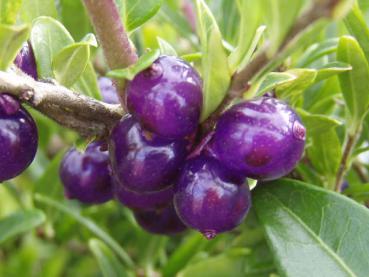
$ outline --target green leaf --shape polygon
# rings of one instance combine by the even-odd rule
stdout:
[[[328,39],[320,43],[318,43],[314,44],[307,49],[304,54],[300,57],[298,62],[296,66],[298,68],[302,68],[307,67],[307,66],[323,56],[331,54],[336,52],[337,50],[338,43],[339,39],[337,38],[331,38],[333,39]]]
[[[89,230],[108,245],[128,267],[133,267],[134,263],[124,249],[120,246],[118,242],[113,239],[108,233],[100,228],[96,223],[89,219],[83,216],[78,212],[67,206],[48,197],[44,195],[39,194],[35,194],[34,198],[38,202],[48,206],[52,207],[65,214],[68,215],[74,219]]]
[[[16,23],[16,20],[17,16],[22,4],[22,0],[0,0],[0,23],[5,24],[12,24]]]
[[[357,3],[356,3],[350,12],[347,16],[344,21],[346,26],[348,30],[356,39],[359,43],[366,57],[367,61],[369,61],[369,29],[365,21],[364,15],[362,13]]]
[[[22,47],[23,44],[26,40],[29,34],[29,25],[23,25],[13,26],[0,24],[0,70],[6,70],[14,60],[17,54]]]
[[[54,71],[56,69],[59,78],[68,85],[73,84],[72,88],[80,92],[100,100],[101,99],[96,75],[91,63],[77,65],[78,61],[85,60],[86,56],[86,46],[90,45],[94,46],[95,44],[94,37],[91,35],[87,35],[82,42],[75,44],[74,40],[64,26],[56,20],[50,17],[40,17],[34,21],[31,33],[31,41],[36,59],[38,72],[40,78],[55,78]],[[68,52],[74,58],[67,60],[70,62],[69,66],[73,66],[76,73],[81,72],[77,80],[71,75],[72,80],[67,80],[69,73],[64,71],[62,61],[66,59]],[[56,64],[58,68],[53,68],[53,60],[57,55],[61,55],[57,59],[57,65],[54,61],[54,67]],[[64,53],[60,54],[63,49],[70,49]],[[76,56],[74,50],[82,52]],[[80,45],[80,47],[74,48],[73,45]],[[85,66],[84,71],[80,72],[82,67]],[[82,58],[78,56],[82,54]]]
[[[65,47],[75,42],[69,33],[61,23],[54,19],[50,17],[45,17],[43,16],[38,18],[34,21],[33,26],[31,32],[31,43],[33,47],[34,52],[37,63],[37,67],[38,73],[40,78],[53,78],[52,61],[53,57],[58,53]]]
[[[352,70],[352,66],[346,63],[338,62],[333,62],[327,64],[322,67],[317,69],[318,70],[316,80],[315,78],[315,82],[318,82],[331,77],[339,74],[345,72]]]
[[[204,83],[203,88],[203,107],[201,119],[203,122],[219,105],[225,96],[231,80],[231,74],[228,63],[227,53],[223,47],[221,34],[216,22],[210,10],[203,0],[197,0],[196,4],[198,20],[198,27],[201,44],[202,54],[203,52],[202,61],[202,78]]]
[[[86,43],[74,43],[64,48],[58,53],[54,56],[52,64],[55,78],[59,83],[67,87],[71,87],[78,79],[85,69],[89,61],[90,55],[90,46]]]
[[[84,9],[83,1],[69,0],[59,0],[60,3],[58,7],[60,11],[61,21],[63,24],[69,31],[75,40],[79,42],[85,34],[93,31],[90,21],[85,8]]]
[[[196,263],[192,263],[182,271],[178,275],[178,277],[201,277],[205,276],[218,277],[228,276],[237,277],[245,277],[245,264],[247,260],[247,257],[250,253],[250,251],[246,249],[241,249],[247,251],[239,251],[239,253],[232,253],[229,250],[228,253],[222,254],[215,257],[208,258]]]
[[[337,60],[351,65],[353,69],[351,71],[345,72],[339,75],[339,79],[342,91],[342,93],[352,120],[351,124],[352,126],[350,132],[354,132],[357,127],[361,122],[368,110],[369,102],[369,66],[362,49],[354,38],[349,36],[342,36],[339,42],[337,57]]]
[[[57,18],[57,12],[55,4],[55,0],[22,0],[21,17],[21,19],[25,22],[31,23],[32,21],[38,17],[43,16],[47,16],[55,18]],[[76,1],[74,2],[78,2],[80,1]]]
[[[168,42],[163,39],[159,37],[157,37],[157,39],[161,53],[162,55],[177,56],[178,56],[176,51]]]
[[[283,84],[288,83],[296,79],[296,76],[292,74],[285,72],[280,73],[278,72],[272,72],[265,76],[265,77],[258,89],[257,94],[258,95],[262,95],[265,93],[270,91]]]
[[[137,74],[151,66],[154,61],[160,56],[160,50],[156,50],[147,52],[141,56],[139,57],[138,61],[134,64],[126,68],[122,69],[118,69],[110,71],[107,74],[108,77],[110,77],[118,79],[123,79],[132,80]]]
[[[297,181],[291,180],[277,180],[258,187],[253,195],[254,205],[258,216],[264,227],[268,242],[273,253],[280,275],[285,276],[319,276],[323,277],[340,276],[367,276],[369,249],[369,237],[368,233],[369,219],[369,210],[348,198],[336,193]]]
[[[97,261],[104,277],[123,277],[128,275],[122,265],[118,260],[115,255],[106,244],[101,241],[97,239],[90,239],[88,244],[91,251],[94,255]]]
[[[162,4],[163,0],[126,0],[122,2],[122,15],[126,26],[129,31],[132,31],[137,28],[143,24],[155,15],[159,10]]]
[[[293,1],[287,0],[262,0],[264,18],[271,43],[271,47],[269,49],[269,54],[274,54],[277,50],[281,44],[299,14],[304,2],[303,0],[297,0]]]
[[[328,130],[333,129],[343,124],[337,120],[331,118],[323,115],[315,114],[311,114],[303,110],[298,108],[297,110],[303,121],[305,126],[308,131],[308,135],[318,134]]]
[[[244,58],[250,50],[253,41],[259,41],[260,35],[258,39],[253,38],[259,36],[255,35],[256,31],[259,25],[261,18],[261,1],[245,0],[236,0],[241,18],[239,25],[238,41],[236,49],[229,57],[230,69],[232,73],[236,72],[239,67],[243,62]]]
[[[31,230],[40,225],[45,221],[45,215],[39,210],[24,210],[26,211],[21,211],[0,219],[0,243],[12,237]]]

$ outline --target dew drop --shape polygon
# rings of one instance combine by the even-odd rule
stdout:
[[[304,141],[306,138],[306,130],[304,126],[298,121],[295,121],[293,125],[293,134],[296,139]]]
[[[214,230],[204,230],[202,233],[207,240],[210,240],[215,238],[217,234],[218,233]]]

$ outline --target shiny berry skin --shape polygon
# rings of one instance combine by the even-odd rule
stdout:
[[[197,72],[189,64],[178,58],[171,56],[160,56],[153,64],[150,68],[136,75],[134,79],[127,85],[127,105],[132,114],[136,116],[144,128],[157,134],[169,138],[180,138],[189,135],[195,131],[198,124],[202,106],[202,82]]]
[[[146,132],[132,116],[127,115],[113,129],[110,137],[109,150],[113,171],[117,178],[117,180],[129,190],[142,193],[146,193],[158,191],[170,186],[184,162],[187,153],[186,149],[187,143],[184,139],[176,140],[175,141],[162,138],[152,133]]]
[[[29,113],[21,107],[20,103],[16,99],[9,95],[5,94],[0,94],[0,182],[8,180],[20,174],[30,165],[34,158],[37,151],[38,141],[38,134],[36,125]]]
[[[74,148],[70,149],[66,154],[63,159],[60,166],[60,177],[65,189],[65,196],[70,199],[76,199],[83,203],[94,204],[103,203],[113,198],[113,189],[112,178],[110,174],[109,161],[108,153],[105,149],[107,146],[100,142],[95,142],[88,145],[88,146],[83,153]]]
[[[150,233],[156,234],[167,235],[172,235],[180,233],[187,229],[185,225],[182,222],[177,215],[172,203],[170,205],[164,208],[152,211],[135,211],[134,215],[137,222],[143,229]]]
[[[215,237],[218,233],[229,231],[238,226],[244,219],[251,205],[250,192],[248,186],[244,184],[246,181],[224,167],[220,162],[213,158],[202,155],[188,161],[180,176],[175,188],[174,204],[178,215],[183,222],[188,226],[201,232],[206,238],[211,239]]]
[[[114,104],[119,104],[120,102],[118,97],[118,93],[116,88],[112,80],[106,77],[100,77],[98,80],[98,82],[102,97],[102,99],[105,103]]]
[[[239,172],[248,177],[260,180],[271,180],[279,178],[287,174],[294,168],[301,158],[304,150],[306,130],[299,117],[294,110],[285,103],[275,98],[262,97],[254,100],[240,103],[232,107],[221,116],[217,124],[214,136],[208,148],[213,155],[226,166],[231,169]]]
[[[138,210],[154,210],[168,206],[172,201],[174,193],[173,185],[160,191],[149,193],[139,193],[128,190],[122,185],[115,181],[114,189],[115,195],[118,200],[125,206],[131,209]]]
[[[37,79],[38,75],[37,72],[37,68],[34,55],[33,50],[30,44],[31,43],[25,42],[22,48],[16,57],[15,61],[14,62],[17,66],[19,68],[25,73],[32,77],[32,78]]]

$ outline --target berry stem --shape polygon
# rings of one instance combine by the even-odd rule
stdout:
[[[129,40],[128,35],[123,25],[118,8],[116,5],[114,0],[83,0],[99,41],[103,49],[105,57],[109,67],[113,69],[125,68],[133,64],[137,61],[137,55]]]
[[[60,85],[36,81],[23,73],[7,72],[0,71],[0,91],[6,91],[6,93],[13,95],[63,126],[72,129],[76,131],[85,137],[91,137],[95,136],[102,137],[108,134],[110,130],[115,124],[124,114],[123,110],[120,105],[115,105],[107,104],[81,94],[76,93]]]

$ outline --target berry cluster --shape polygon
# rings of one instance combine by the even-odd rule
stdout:
[[[65,156],[60,169],[60,175],[65,187],[66,196],[87,203],[100,203],[115,198],[125,206],[133,210],[137,222],[147,231],[160,234],[174,234],[182,231],[189,227],[197,230],[210,239],[223,232],[231,230],[241,223],[251,206],[251,197],[246,177],[264,181],[276,179],[289,173],[301,158],[305,142],[305,129],[296,113],[287,105],[281,101],[271,97],[263,97],[238,104],[232,107],[221,116],[214,130],[198,144],[197,130],[202,106],[202,82],[197,72],[189,65],[176,57],[168,56],[160,56],[150,68],[140,73],[127,85],[126,96],[126,105],[130,112],[119,121],[111,132],[107,145],[102,142],[96,142],[89,145],[83,154],[72,148]],[[106,78],[100,80],[104,100],[112,99],[113,87]],[[117,97],[109,102],[118,102]]]
[[[19,101],[12,96],[3,91],[0,95],[0,158],[0,182],[8,180],[20,174],[30,165],[34,158],[37,151],[38,141],[38,134],[36,125],[30,114],[20,105]],[[36,65],[32,49],[28,43],[25,43],[22,49],[16,58],[15,63],[22,71],[37,80]]]

